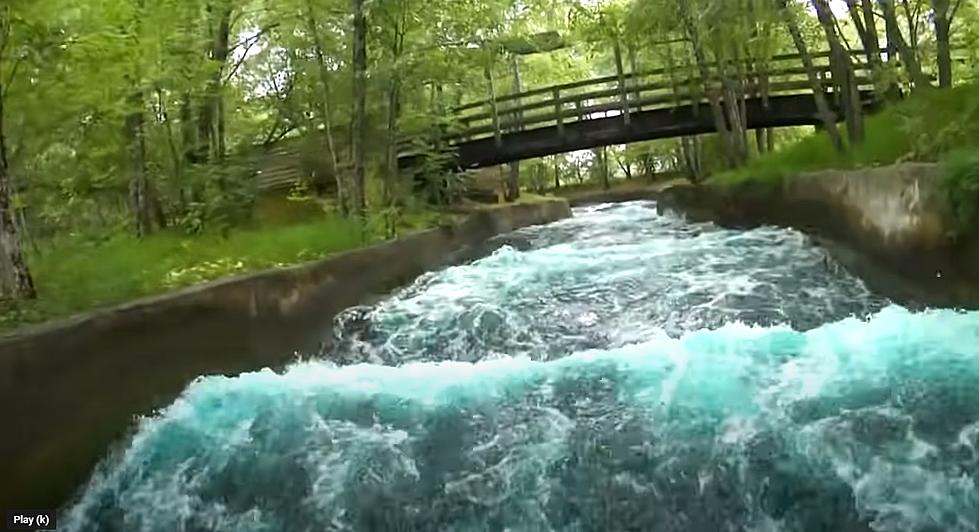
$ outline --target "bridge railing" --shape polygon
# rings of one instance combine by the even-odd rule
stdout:
[[[619,74],[530,90],[466,104],[452,110],[461,128],[447,139],[451,144],[495,136],[499,144],[504,134],[520,130],[555,127],[561,135],[568,124],[600,117],[620,116],[627,125],[633,113],[696,103],[708,104],[704,83],[688,66],[671,71],[660,69],[644,72]],[[745,91],[748,96],[771,96],[806,93],[812,91],[807,72],[797,54],[775,56],[766,62],[764,71],[746,71],[745,76]],[[817,73],[824,82],[824,89],[832,93],[832,75],[828,52],[813,55]],[[864,52],[853,51],[858,84],[862,90],[873,86],[869,68],[858,60]],[[712,90],[720,87],[720,78],[710,80]]]

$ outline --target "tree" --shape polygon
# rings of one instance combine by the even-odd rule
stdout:
[[[348,208],[346,194],[346,187],[341,172],[333,129],[333,97],[332,82],[320,27],[313,5],[313,0],[304,0],[306,29],[312,41],[316,60],[316,66],[320,87],[320,97],[315,99],[317,103],[316,107],[324,126],[324,132],[328,153],[330,168],[335,181],[337,202],[340,213],[344,216],[348,216]]]
[[[866,59],[874,77],[875,84],[880,82],[883,77],[879,38],[872,0],[846,0],[851,19],[863,46]]]
[[[830,62],[834,84],[840,92],[848,133],[848,138],[851,144],[857,144],[862,143],[864,135],[863,116],[863,107],[852,61],[849,52],[843,45],[837,31],[837,22],[827,0],[812,0],[819,21],[824,31],[830,50]]]
[[[827,101],[825,90],[816,70],[811,54],[798,26],[794,14],[785,1],[783,0],[781,7],[782,16],[788,31],[792,38],[805,69],[820,117],[824,129],[828,134],[835,149],[841,153],[844,149],[844,145],[836,124],[836,118]]]
[[[13,5],[0,5],[0,298],[11,300],[31,299],[36,297],[34,283],[22,249],[21,239],[15,219],[12,180],[9,170],[7,141],[6,136],[6,101],[10,84],[18,69],[20,59],[15,56],[12,27],[15,19]]]
[[[134,233],[140,239],[153,231],[153,221],[151,209],[151,196],[148,172],[145,119],[145,95],[142,86],[140,29],[144,15],[144,0],[136,0],[133,7],[133,32],[132,36],[133,47],[138,57],[133,63],[133,71],[129,78],[131,92],[127,100],[128,106],[124,123],[123,133],[126,139],[130,166],[129,199],[133,220]]]
[[[367,24],[364,8],[364,0],[352,0],[354,18],[353,33],[353,58],[352,62],[353,78],[353,114],[351,130],[351,140],[353,165],[352,208],[359,220],[366,220],[365,187],[365,174],[366,110],[367,86],[366,74],[367,68]]]
[[[894,0],[878,0],[884,18],[888,45],[888,55],[893,57],[895,50],[904,66],[914,87],[919,88],[930,85],[923,73],[921,67],[914,50],[906,41],[901,31],[894,5]]]
[[[939,87],[948,88],[952,86],[952,67],[950,39],[952,23],[963,0],[931,0],[936,47]]]
[[[708,58],[702,42],[702,31],[694,17],[690,8],[686,3],[681,3],[679,11],[686,37],[692,47],[695,60],[711,110],[715,128],[724,148],[724,152],[729,166],[735,167],[743,163],[746,156],[746,152],[738,141],[739,131],[732,131],[726,115],[732,116],[732,111],[729,106],[726,113],[722,94],[725,89],[719,90],[713,82],[714,78],[710,70]],[[742,125],[738,122],[734,122],[735,127]]]

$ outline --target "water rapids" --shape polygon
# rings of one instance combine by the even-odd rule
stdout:
[[[298,362],[279,373],[267,369],[234,377],[201,376],[168,408],[142,421],[131,441],[104,461],[59,522],[63,529],[79,531],[821,531],[979,531],[979,314],[947,310],[909,311],[874,295],[799,232],[770,228],[736,232],[657,213],[652,202],[578,208],[574,218],[505,235],[503,247],[481,260],[431,273],[375,306],[352,308],[337,318],[336,347],[324,356]]]

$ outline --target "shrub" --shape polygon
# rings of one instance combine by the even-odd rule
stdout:
[[[951,207],[960,231],[964,230],[974,223],[979,212],[979,152],[969,149],[961,149],[950,152],[941,163],[941,186],[947,201]]]

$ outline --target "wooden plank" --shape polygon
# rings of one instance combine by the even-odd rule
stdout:
[[[581,100],[575,100],[575,111],[554,112],[545,114],[539,113],[525,116],[524,125],[532,126],[557,120],[559,113],[563,123],[566,119],[579,120],[585,120],[587,115],[615,110],[619,109],[620,102],[616,102],[584,106]],[[690,94],[694,93],[698,96],[702,93],[698,90],[693,91],[685,90],[677,100],[677,94],[672,93],[646,97],[636,102],[630,102],[630,108],[646,107],[648,105],[662,104],[666,106],[686,105],[696,101],[702,103],[706,101],[703,97],[692,98]],[[806,79],[783,82],[772,83],[770,89],[773,93],[782,93],[802,91],[809,91],[810,86]],[[494,131],[490,125],[467,130],[465,134],[477,135]],[[872,81],[868,78],[857,78],[858,85],[872,86]]]
[[[602,113],[621,109],[621,102],[617,101],[607,103],[584,106],[582,98],[574,101],[575,107],[573,111],[562,110],[548,113],[538,113],[524,116],[523,123],[526,127],[535,126],[560,120],[562,129],[568,121],[584,121],[589,114]],[[641,107],[648,111],[657,108],[692,104],[695,100],[701,103],[706,101],[705,97],[691,98],[691,90],[684,90],[677,100],[677,94],[672,93],[646,97],[639,100],[630,102],[630,111]],[[797,91],[810,91],[810,85],[808,80],[795,80],[770,83],[769,90],[771,96]],[[462,134],[475,138],[481,134],[494,132],[494,128],[489,125],[468,130]],[[857,77],[858,86],[872,85],[872,80],[865,77]],[[699,95],[700,91],[694,91]]]
[[[603,98],[615,96],[619,94],[619,88],[613,88],[581,94],[566,96],[564,101],[570,101],[573,99],[584,101],[585,100]],[[553,99],[550,99],[526,104],[519,109],[522,111],[533,110],[552,107],[554,103]],[[484,120],[491,117],[489,114],[484,113],[477,115],[472,115],[467,117],[467,121],[475,121]]]
[[[617,80],[617,76],[607,76],[596,78],[540,88],[513,95],[505,95],[498,98],[500,102],[521,97],[525,98],[534,96],[545,95],[556,89],[563,91],[571,90],[595,84],[609,83]],[[459,112],[470,109],[481,107],[487,103],[486,101],[480,101],[478,102],[469,103],[453,108],[453,112]]]
[[[621,95],[621,89],[617,86],[610,89],[606,89],[568,96],[564,96],[565,101],[569,101],[573,98],[584,101],[594,99],[606,98]],[[639,93],[654,90],[672,90],[673,84],[668,81],[654,81],[631,88],[632,92]],[[554,98],[531,103],[518,107],[521,112],[554,107]],[[805,75],[807,70],[803,67],[791,67],[768,73],[773,78],[782,76]],[[491,113],[482,113],[477,115],[470,115],[459,118],[467,122],[474,122],[492,118]],[[700,83],[699,77],[693,79],[681,81],[681,85],[692,83]],[[820,68],[821,73],[829,71],[829,66]],[[556,90],[561,91],[560,87],[553,87],[552,92]]]
[[[512,95],[499,96],[497,102],[503,102],[513,99],[544,95],[549,93],[555,88],[565,91],[588,86],[594,84],[610,83],[618,81],[618,74],[597,78],[544,87]],[[660,68],[643,72],[626,74],[627,80],[635,78],[664,75],[668,73],[666,69]],[[451,110],[456,113],[485,106],[490,102],[484,100],[468,103],[455,107]],[[800,56],[794,53],[776,55],[769,59],[768,62],[783,62],[795,60],[800,60]],[[828,59],[831,52],[820,52],[812,54],[813,59]],[[865,53],[861,50],[853,50],[850,55],[859,59]],[[857,63],[862,68],[870,68],[858,61]],[[717,66],[712,63],[708,67]]]

